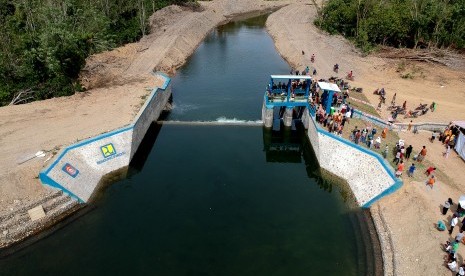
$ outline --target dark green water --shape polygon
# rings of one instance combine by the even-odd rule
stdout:
[[[127,179],[111,184],[95,204],[96,208],[51,235],[0,261],[0,275],[271,275],[360,275],[365,273],[365,253],[357,235],[359,226],[354,224],[351,211],[343,201],[339,187],[316,178],[318,167],[306,141],[298,132],[281,134],[264,131],[261,127],[231,126],[191,126],[165,125],[153,126],[144,147],[130,169],[131,173]],[[287,65],[276,53],[272,41],[262,27],[264,17],[240,23],[233,23],[221,28],[208,37],[173,81],[176,107],[168,118],[178,120],[215,120],[220,117],[254,120],[259,119],[264,86],[270,73],[286,73]],[[204,85],[208,80],[218,85],[226,84],[218,94]],[[178,110],[182,106],[195,106],[199,108]],[[222,63],[221,55],[229,60]],[[211,56],[211,62],[204,61]]]
[[[185,121],[200,120],[221,120],[228,119],[251,120],[261,119],[261,109],[264,93],[271,74],[288,74],[290,70],[289,66],[279,55],[276,51],[272,40],[263,27],[266,21],[266,16],[232,23],[219,27],[208,36],[188,62],[177,74],[173,80],[174,108],[168,119]]]

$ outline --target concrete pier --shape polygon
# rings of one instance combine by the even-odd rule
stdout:
[[[286,109],[283,118],[284,126],[286,127],[290,127],[292,126],[293,112],[293,107],[286,107]]]
[[[273,107],[267,107],[264,102],[262,109],[262,120],[265,126],[265,127],[270,128],[273,126],[273,114],[274,112]]]

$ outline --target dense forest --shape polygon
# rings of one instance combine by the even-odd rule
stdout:
[[[397,47],[420,48],[432,47],[445,48],[451,48],[459,50],[465,49],[465,0],[328,0],[324,6],[319,12],[319,17],[314,24],[331,33],[339,33],[354,40],[358,46],[364,50],[369,50],[373,45],[378,44]]]
[[[23,91],[24,102],[28,101],[72,94],[81,89],[77,79],[80,70],[84,67],[86,57],[94,53],[100,52],[130,42],[134,42],[147,32],[147,19],[154,11],[170,4],[181,4],[193,0],[0,0],[0,106],[9,104],[17,93]]]

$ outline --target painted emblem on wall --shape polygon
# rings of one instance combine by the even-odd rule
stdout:
[[[117,152],[116,151],[112,143],[109,143],[109,144],[102,146],[101,147],[101,151],[104,157],[107,158],[111,156],[116,155]]]
[[[72,166],[71,164],[67,163],[62,167],[62,170],[69,175],[74,178],[79,174],[79,170]]]
[[[109,143],[100,147],[100,150],[104,158],[104,159],[97,161],[97,165],[98,163],[99,165],[113,159],[121,156],[125,154],[125,152],[119,152],[119,154],[113,144],[114,143]]]

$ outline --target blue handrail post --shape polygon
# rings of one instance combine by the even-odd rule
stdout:
[[[292,84],[292,79],[289,79],[288,83],[287,92],[287,103],[291,102],[290,101],[290,96]]]
[[[308,98],[309,94],[309,90],[312,82],[311,81],[311,80],[307,82],[307,84],[305,92],[305,98],[309,99]]]
[[[329,93],[328,94],[328,96],[326,102],[326,113],[329,114],[330,114],[331,107],[333,99],[334,91],[330,90],[325,92]]]

